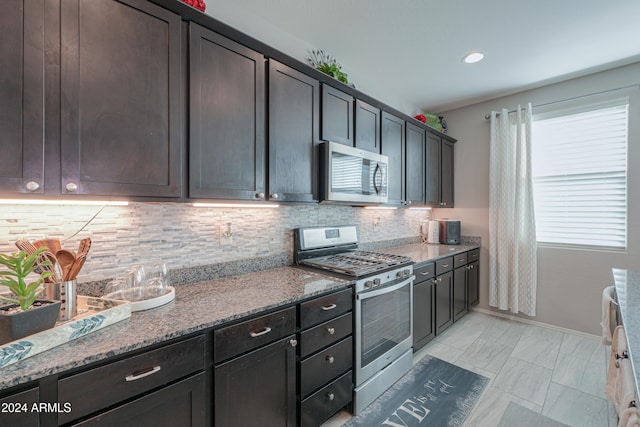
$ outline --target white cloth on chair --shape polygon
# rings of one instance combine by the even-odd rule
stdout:
[[[615,302],[615,290],[614,286],[609,286],[603,290],[602,301],[602,320],[601,324],[602,328],[602,343],[606,345],[611,344],[613,339],[612,332],[616,325],[615,320],[612,321],[612,315],[615,316],[615,310],[612,306]]]
[[[614,332],[611,348],[606,382],[605,389],[605,393],[617,408],[616,391],[616,385],[619,372],[619,368],[615,362],[619,359],[615,356],[622,357],[623,352],[627,350],[626,339],[623,326],[617,326]]]
[[[640,413],[637,407],[632,407],[626,409],[620,416],[618,427],[640,427]]]

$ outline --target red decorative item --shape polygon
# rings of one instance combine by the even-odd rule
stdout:
[[[206,8],[206,3],[202,0],[181,0],[182,2],[199,10],[202,12],[204,12]]]
[[[420,114],[415,116],[414,117],[414,118],[424,123],[428,122],[427,121],[427,119],[425,115],[424,114]]]

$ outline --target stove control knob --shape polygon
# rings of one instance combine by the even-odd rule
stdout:
[[[379,286],[381,283],[381,279],[379,278],[375,278],[373,281],[373,285],[375,286]]]
[[[373,286],[373,281],[369,280],[365,282],[364,285],[365,288],[372,288]]]
[[[404,277],[408,277],[411,276],[411,271],[410,269],[406,269],[403,271]]]
[[[396,273],[396,277],[398,278],[402,278],[406,276],[405,275],[404,271],[399,271]]]

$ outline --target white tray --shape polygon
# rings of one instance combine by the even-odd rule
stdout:
[[[141,300],[131,300],[131,291],[119,291],[107,294],[104,298],[119,300],[129,301],[131,307],[131,311],[133,312],[145,310],[161,306],[175,299],[175,290],[172,286],[167,286],[163,295],[152,298]]]
[[[0,345],[0,369],[4,367],[52,348],[101,329],[125,319],[131,317],[131,304],[125,301],[83,296],[77,296],[78,314],[71,320],[57,322],[53,328],[7,343]]]

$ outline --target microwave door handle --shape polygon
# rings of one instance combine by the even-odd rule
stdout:
[[[373,176],[373,184],[376,194],[378,194],[380,193],[380,189],[378,188],[376,178],[377,174],[380,170],[379,163],[376,163],[376,165]]]

